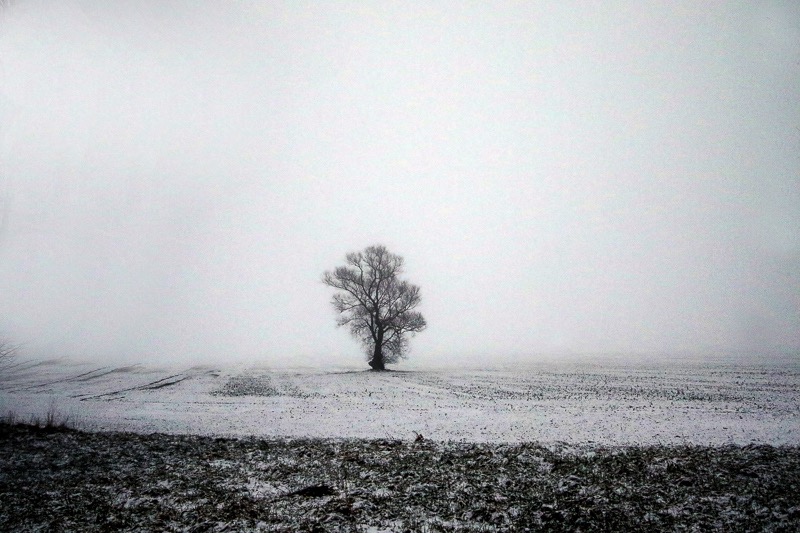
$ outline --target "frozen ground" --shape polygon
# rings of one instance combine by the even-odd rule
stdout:
[[[575,447],[566,445],[468,443],[403,440],[213,438],[196,436],[48,430],[0,423],[0,531],[153,531],[224,532],[228,531],[390,533],[569,531],[800,531],[800,447],[726,446]]]
[[[478,442],[526,442],[613,445],[691,444],[708,445],[761,443],[775,445],[800,445],[800,359],[796,355],[765,359],[619,358],[607,357],[552,358],[518,368],[438,370],[421,369],[376,373],[355,369],[282,369],[259,367],[218,367],[158,368],[142,366],[115,367],[60,361],[23,363],[0,379],[0,416],[12,412],[21,420],[43,416],[52,407],[78,421],[86,429],[228,436],[367,438],[409,439],[420,433],[427,439]]]

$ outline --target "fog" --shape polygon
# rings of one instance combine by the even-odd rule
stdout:
[[[379,242],[406,258],[406,278],[421,286],[428,329],[413,340],[409,362],[444,364],[553,353],[800,350],[800,5],[795,2],[238,2],[61,0],[3,2],[0,20],[0,331],[32,356],[158,363],[222,362],[362,364],[361,348],[336,321],[320,274],[342,263],[345,254]]]

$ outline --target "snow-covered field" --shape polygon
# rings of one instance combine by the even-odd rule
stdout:
[[[87,429],[231,436],[379,438],[409,439],[420,433],[427,439],[478,442],[525,442],[615,445],[686,444],[716,445],[730,443],[800,444],[800,358],[794,356],[762,358],[684,358],[571,357],[533,361],[516,368],[476,369],[418,369],[376,373],[357,368],[315,369],[307,368],[223,367],[160,368],[136,365],[123,367],[61,361],[23,363],[0,379],[0,416],[13,412],[19,421],[42,416],[53,409]]]
[[[143,366],[117,367],[58,361],[20,364],[0,381],[0,480],[0,530],[312,531],[400,532],[405,531],[701,531],[792,531],[800,528],[800,454],[800,365],[797,358],[765,359],[616,358],[607,356],[542,360],[516,368],[440,370],[418,369],[381,373],[352,369],[233,367],[158,368]],[[23,423],[48,417],[87,429],[130,431],[125,433],[40,429]],[[264,438],[209,438],[202,435]]]

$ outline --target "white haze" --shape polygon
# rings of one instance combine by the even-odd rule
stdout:
[[[800,349],[800,3],[784,2],[239,2],[63,0],[58,2],[9,0],[0,13],[0,194],[3,222],[0,244],[0,330],[32,356],[144,362],[362,362],[360,349],[344,330],[335,328],[329,289],[320,283],[321,272],[341,264],[345,253],[379,242],[407,258],[407,278],[421,286],[428,329],[412,341],[412,360],[433,364],[557,352],[619,352]]]

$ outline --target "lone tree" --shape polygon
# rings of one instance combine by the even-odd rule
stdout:
[[[324,273],[322,279],[325,284],[339,291],[332,297],[332,305],[339,314],[337,321],[338,326],[348,326],[352,334],[362,342],[369,358],[369,364],[373,370],[385,370],[385,365],[395,363],[407,353],[409,335],[422,331],[426,326],[426,321],[420,312],[414,310],[421,301],[420,288],[398,278],[403,271],[403,257],[390,253],[383,245],[369,246],[362,252],[355,252],[346,254],[346,265]]]

